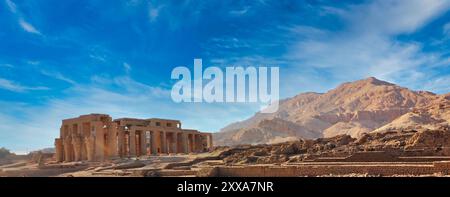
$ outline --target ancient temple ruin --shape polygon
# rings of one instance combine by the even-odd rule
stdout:
[[[154,118],[148,119],[122,118],[113,120],[109,115],[103,114],[90,114],[88,115],[82,115],[76,118],[67,119],[63,120],[60,130],[60,138],[55,139],[56,157],[58,162],[66,161],[65,162],[86,160],[91,161],[101,161],[106,159],[122,157],[135,157],[148,155],[152,155],[176,153],[195,153],[208,151],[212,146],[212,137],[211,133],[200,132],[196,130],[182,129],[181,122],[177,120],[159,119]]]

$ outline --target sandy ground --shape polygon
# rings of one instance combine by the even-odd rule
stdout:
[[[227,166],[224,161],[218,158],[220,151],[197,154],[181,154],[150,156],[146,156],[137,158],[115,159],[102,162],[74,162],[56,163],[53,159],[48,159],[43,163],[39,164],[25,160],[17,160],[0,166],[0,177],[134,177],[151,176],[174,177],[191,177],[198,176],[201,171],[205,169],[210,169],[216,166]],[[315,168],[321,166],[344,166],[348,167],[355,166],[377,167],[384,166],[399,166],[403,168],[422,166],[432,166],[434,162],[295,162],[297,163],[273,164],[268,164],[275,166],[311,166]],[[348,174],[325,174],[319,176],[321,177],[376,177],[380,175],[364,173],[350,173]],[[435,173],[433,174],[412,175],[406,174],[395,174],[391,177],[427,177],[431,176],[438,177],[448,177],[449,175],[441,173]],[[232,166],[252,166],[248,164],[235,164]]]
[[[57,163],[51,159],[46,161],[44,165],[40,165],[26,160],[21,160],[10,162],[4,165],[0,165],[0,176],[6,177],[10,176],[17,177],[47,177],[51,176],[66,177],[92,177],[99,176],[103,177],[116,176],[136,176],[136,171],[163,170],[169,165],[178,164],[183,165],[186,169],[190,170],[189,162],[191,162],[197,158],[214,156],[217,153],[201,153],[199,154],[177,154],[153,156],[146,156],[137,158],[115,159],[102,162],[73,162]]]

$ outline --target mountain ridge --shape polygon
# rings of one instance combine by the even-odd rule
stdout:
[[[269,114],[255,113],[255,115],[245,120],[230,124],[214,135],[216,145],[258,144],[263,143],[281,142],[297,138],[309,138],[330,137],[342,134],[348,134],[354,137],[358,137],[364,133],[371,132],[388,124],[401,116],[411,112],[416,109],[422,109],[436,102],[443,102],[450,98],[449,94],[439,95],[426,91],[416,91],[388,82],[380,80],[374,77],[344,83],[324,93],[306,92],[280,101],[279,110],[275,113]],[[265,122],[264,127],[259,123]],[[295,128],[295,132],[290,130]]]

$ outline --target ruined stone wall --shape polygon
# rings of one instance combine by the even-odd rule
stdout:
[[[82,115],[76,118],[72,118],[63,120],[60,131],[60,138],[55,138],[56,158],[58,162],[66,161],[66,162],[86,160],[93,161],[100,161],[111,158],[120,157],[132,157],[148,155],[149,154],[203,152],[212,149],[212,135],[194,130],[189,130],[181,129],[181,122],[177,120],[153,119],[144,119],[124,118],[113,120],[108,114],[90,114],[88,115]],[[191,136],[191,140],[188,140],[188,136]]]
[[[401,164],[403,165],[387,164],[380,164],[380,163],[372,165],[368,164],[362,165],[353,165],[349,164],[343,165],[307,165],[285,166],[256,165],[252,166],[225,166],[217,167],[217,176],[232,177],[285,177],[308,176],[320,176],[333,174],[334,175],[342,175],[355,173],[358,174],[364,174],[385,176],[400,175],[428,175],[436,173],[440,173],[449,174],[450,162],[435,162],[427,165]]]

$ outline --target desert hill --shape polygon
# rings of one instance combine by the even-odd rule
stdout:
[[[449,123],[450,117],[449,103],[450,95],[437,95],[433,93],[424,91],[415,91],[371,77],[370,78],[342,84],[336,88],[324,93],[303,93],[291,98],[280,101],[280,106],[278,112],[271,114],[258,113],[246,120],[228,125],[214,135],[215,145],[259,144],[266,143],[276,143],[301,138],[308,139],[324,137],[330,137],[345,134],[358,138],[364,133],[386,131],[392,128],[398,129],[405,128],[411,129],[421,125],[427,128]]]

